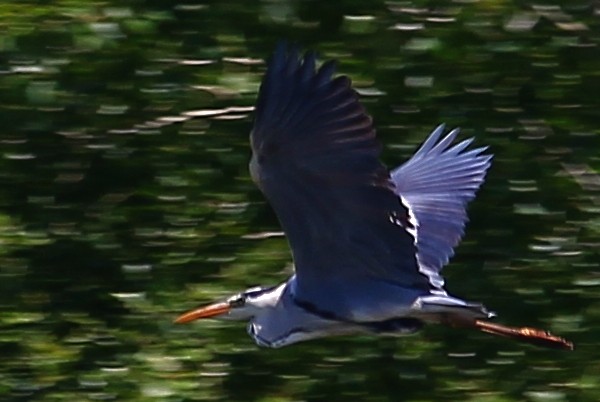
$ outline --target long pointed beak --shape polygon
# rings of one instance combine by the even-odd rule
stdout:
[[[174,322],[179,324],[188,323],[195,320],[214,317],[227,313],[231,310],[231,305],[227,302],[219,302],[187,312],[183,314],[176,318]]]

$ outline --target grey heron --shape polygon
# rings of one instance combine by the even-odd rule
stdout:
[[[287,237],[296,270],[288,280],[276,286],[251,288],[222,301],[186,313],[175,319],[178,324],[202,318],[249,320],[248,333],[260,346],[279,347],[316,338],[353,333],[408,334],[417,331],[427,322],[470,328],[552,347],[572,349],[572,343],[542,330],[506,327],[487,321],[495,315],[480,304],[466,301],[446,293],[441,272],[462,237],[467,219],[466,206],[483,182],[492,158],[484,147],[470,148],[473,139],[455,142],[459,129],[445,133],[444,125],[438,126],[410,159],[389,172],[379,160],[380,150],[372,123],[346,76],[335,76],[335,64],[330,60],[317,68],[315,52],[301,53],[281,43],[270,59],[260,88],[250,140],[253,154],[250,163],[251,176],[272,206]]]

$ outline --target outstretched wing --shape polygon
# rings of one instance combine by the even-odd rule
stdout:
[[[296,267],[296,291],[305,300],[327,300],[327,291],[340,291],[345,286],[370,280],[384,280],[415,289],[429,289],[428,278],[417,269],[414,239],[408,231],[408,211],[395,193],[387,170],[379,161],[380,148],[370,118],[360,104],[348,78],[344,76],[333,78],[334,64],[329,61],[316,70],[313,52],[300,57],[297,51],[280,44],[270,60],[259,94],[251,140],[253,155],[250,168],[253,177],[275,210],[289,241]]]
[[[411,219],[416,229],[417,260],[421,271],[428,276],[433,287],[442,290],[444,282],[439,272],[454,253],[453,249],[461,240],[467,220],[466,207],[467,203],[474,198],[476,192],[484,180],[486,172],[490,165],[491,155],[482,154],[487,147],[465,150],[474,139],[468,139],[454,145],[452,143],[460,130],[455,129],[440,140],[445,125],[440,125],[431,134],[412,158],[391,173],[396,190],[409,210]]]

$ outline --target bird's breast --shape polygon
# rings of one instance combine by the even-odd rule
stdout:
[[[255,154],[253,154],[250,161],[249,166],[249,168],[252,179],[260,189],[260,169],[257,158]]]

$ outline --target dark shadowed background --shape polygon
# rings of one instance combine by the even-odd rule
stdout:
[[[596,1],[282,1],[63,0],[59,1],[7,0],[0,6],[0,400],[79,401],[85,400],[230,401],[582,401],[600,401],[600,108],[600,4]],[[340,73],[350,75],[378,129],[385,163],[392,167],[404,161],[439,122],[464,128],[460,138],[476,136],[476,145],[488,145],[495,158],[487,182],[470,208],[471,225],[446,274],[450,293],[484,303],[498,313],[500,322],[546,328],[576,342],[575,352],[547,350],[481,334],[433,326],[407,338],[348,337],[319,340],[278,350],[258,349],[247,335],[243,323],[204,322],[174,327],[171,320],[182,311],[253,285],[279,283],[291,272],[291,258],[275,216],[248,177],[248,132],[264,62],[280,37],[318,51],[322,58],[338,58]]]

